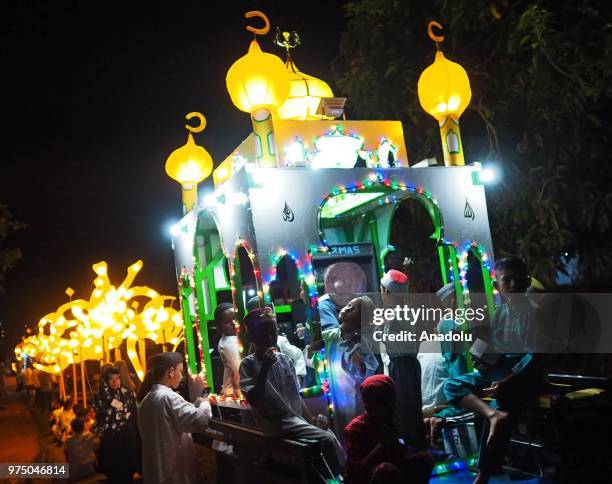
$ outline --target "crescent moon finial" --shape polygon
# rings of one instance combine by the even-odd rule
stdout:
[[[206,119],[202,113],[196,112],[191,112],[186,115],[186,120],[191,120],[192,118],[196,118],[199,120],[199,124],[195,126],[190,126],[192,125],[186,123],[185,128],[192,133],[198,133],[204,130],[206,126]]]
[[[247,30],[254,33],[256,35],[264,35],[268,33],[270,29],[270,23],[268,18],[263,12],[254,10],[256,11],[250,11],[245,14],[245,18],[249,18],[256,17],[261,18],[265,23],[263,28],[258,28],[248,25],[246,27]]]
[[[443,30],[443,26],[439,23],[436,21],[430,21],[427,28],[428,35],[434,42],[438,43],[443,42],[445,38],[444,35],[438,35],[434,34],[433,30],[433,26],[441,30]]]

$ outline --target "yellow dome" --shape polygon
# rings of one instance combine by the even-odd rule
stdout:
[[[442,52],[438,50],[433,64],[426,68],[422,73],[418,82],[418,95],[421,106],[428,113],[439,121],[448,116],[458,119],[467,107],[471,99],[471,90],[468,76],[464,68],[460,65],[445,58]]]
[[[198,184],[210,175],[213,167],[213,162],[209,153],[203,147],[196,144],[191,133],[189,133],[187,143],[181,147],[173,151],[168,158],[165,165],[165,170],[169,177],[184,185]]]
[[[289,75],[290,83],[290,89],[288,98],[277,110],[278,116],[282,119],[311,120],[320,119],[333,119],[325,116],[316,114],[321,98],[326,97],[334,97],[333,92],[327,83],[321,80],[303,73],[299,71],[290,57],[284,65]]]
[[[288,75],[282,60],[273,54],[262,52],[256,40],[252,40],[248,53],[236,61],[229,69],[226,78],[226,85],[233,104],[240,110],[251,113],[260,108],[276,108],[283,104],[289,93],[290,84]]]

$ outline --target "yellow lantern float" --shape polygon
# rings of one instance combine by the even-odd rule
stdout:
[[[432,21],[428,27],[428,33],[431,39],[435,41],[438,49],[434,62],[422,72],[418,82],[418,96],[422,108],[439,122],[445,162],[445,166],[457,166],[465,164],[459,128],[459,118],[469,104],[471,97],[471,90],[468,76],[464,68],[460,65],[447,59],[439,48],[438,43],[444,41],[444,36],[438,36],[433,33],[432,26],[443,28],[439,23]]]
[[[193,133],[197,133],[203,131],[206,125],[206,119],[201,113],[193,112],[186,115],[186,119],[190,119],[194,117],[198,118],[200,122],[199,126],[194,127],[189,125],[184,126],[189,132],[186,144],[172,152],[168,158],[165,165],[165,169],[168,176],[181,184],[184,213],[191,211],[197,202],[197,185],[209,176],[212,171],[213,165],[212,158],[205,148],[196,144],[193,137]]]
[[[263,52],[255,38],[251,43],[247,54],[234,62],[228,71],[226,78],[226,86],[232,102],[238,109],[251,114],[255,139],[257,148],[257,165],[277,167],[276,154],[276,149],[274,141],[272,115],[285,101],[289,95],[290,85],[288,73],[282,60],[275,55]],[[264,28],[245,27],[256,35],[263,35],[269,32],[270,24],[268,19],[262,12],[252,11],[245,14],[245,18],[260,17],[265,23]]]

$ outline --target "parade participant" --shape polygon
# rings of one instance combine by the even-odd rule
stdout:
[[[117,360],[115,363],[115,367],[119,369],[121,380],[121,385],[130,391],[134,393],[136,390],[136,386],[130,374],[127,362],[123,360]]]
[[[389,360],[389,375],[397,385],[398,391],[398,416],[400,434],[407,444],[423,450],[426,446],[426,431],[422,411],[421,382],[421,368],[417,358],[418,342],[399,342],[385,341],[385,347]],[[409,287],[408,276],[400,271],[392,269],[387,272],[380,281],[380,288],[383,305],[388,308],[401,304],[406,304],[406,297]],[[404,321],[393,320],[385,322],[385,332],[390,334],[412,329],[411,321]]]
[[[50,374],[44,371],[41,371],[38,376],[40,384],[39,390],[38,401],[39,408],[41,412],[50,412],[51,408],[53,385],[52,378]]]
[[[427,435],[432,443],[435,439],[436,431],[445,418],[456,416],[466,411],[449,406],[444,391],[445,380],[467,373],[467,362],[461,345],[450,341],[423,341],[420,346],[417,358],[421,367],[422,406]],[[456,309],[455,284],[451,282],[445,285],[436,292],[441,304],[441,310]],[[436,327],[437,333],[446,334],[460,331],[460,326],[451,318],[439,320]]]
[[[105,474],[111,482],[131,482],[134,474],[139,468],[139,449],[138,432],[136,424],[136,411],[135,394],[122,385],[120,369],[113,367],[106,370],[102,377],[102,381],[95,401],[96,415],[95,429],[100,438],[99,461],[100,471]]]
[[[99,392],[104,382],[103,376],[109,368],[114,368],[114,367],[113,363],[109,362],[107,362],[102,364],[100,368],[98,384],[97,391]]]
[[[286,336],[279,334],[277,340],[276,346],[280,353],[289,357],[293,365],[300,384],[307,373],[306,366],[306,360],[302,351],[296,346],[290,343]]]
[[[303,416],[304,406],[298,393],[299,385],[293,364],[287,356],[277,351],[275,347],[278,335],[276,317],[271,308],[263,307],[249,312],[245,319],[249,340],[253,343],[255,351],[243,359],[240,366],[240,383],[242,391],[251,406],[257,426],[267,435],[299,440],[300,439],[314,440],[319,442],[325,459],[335,477],[340,470],[337,454],[337,441],[331,433],[309,424]]]
[[[334,432],[340,441],[344,441],[344,428],[352,419],[364,411],[359,392],[359,387],[365,378],[374,374],[378,367],[378,363],[367,341],[361,337],[361,330],[362,320],[372,314],[374,303],[367,295],[352,299],[339,313],[340,327],[323,331],[321,340],[313,341],[306,350],[308,357],[307,361],[311,367],[313,353],[325,347],[325,354],[330,381],[330,392],[332,397],[334,411],[333,426]]]
[[[357,264],[352,262],[339,262],[329,266],[325,271],[324,276],[324,284],[325,294],[318,299],[318,309],[321,326],[322,331],[339,327],[339,323],[338,316],[341,309],[353,298],[357,295],[362,294],[367,291],[367,279],[365,274]]]
[[[26,391],[26,398],[29,404],[34,401],[35,395],[35,390],[33,370],[28,364],[22,371],[23,383],[25,387]]]
[[[495,263],[496,280],[494,285],[505,301],[497,310],[491,322],[492,349],[500,353],[497,363],[488,364],[474,357],[475,371],[449,379],[445,384],[444,391],[449,402],[457,407],[469,410],[486,419],[488,425],[484,426],[480,446],[479,471],[474,483],[478,484],[487,483],[490,477],[500,471],[506,446],[510,436],[511,419],[517,416],[523,404],[537,395],[543,381],[543,360],[532,353],[518,353],[518,348],[523,348],[527,351],[534,347],[536,331],[535,311],[525,294],[530,282],[528,269],[524,261],[516,256],[508,256]],[[486,395],[495,397],[495,404],[491,406],[481,399]]]
[[[70,479],[74,481],[82,480],[96,472],[95,466],[96,460],[96,444],[94,436],[90,433],[85,431],[85,425],[83,419],[76,418],[71,422],[72,436],[66,441],[65,450],[67,461],[70,467]]]
[[[415,452],[403,443],[393,417],[396,410],[397,391],[393,380],[385,375],[373,375],[364,380],[360,387],[361,397],[365,406],[366,412],[352,420],[344,429],[347,449],[346,482],[350,484],[395,483],[407,482],[428,483],[434,464],[431,454],[427,451]]]
[[[240,355],[238,339],[236,335],[235,316],[233,305],[228,303],[222,303],[215,308],[214,315],[214,319],[217,330],[221,336],[218,345],[218,350],[224,368],[222,389],[220,393],[227,396],[236,395],[240,395],[240,378],[239,374],[240,360]]]
[[[306,376],[307,371],[307,367],[303,352],[296,346],[290,343],[289,339],[286,336],[279,333],[278,335],[276,347],[282,354],[284,354],[290,358],[294,366],[296,373],[301,383],[302,379]],[[250,311],[259,307],[259,300],[256,295],[247,302],[247,310]],[[269,307],[274,310],[273,304],[266,304],[265,307]],[[277,320],[277,333],[279,329]]]
[[[190,433],[204,431],[208,424],[212,415],[210,404],[206,399],[198,398],[194,404],[188,402],[175,391],[182,379],[183,357],[179,352],[164,352],[154,356],[149,360],[148,369],[139,394],[141,402],[138,419],[142,442],[142,456],[143,478],[145,483],[155,484],[159,483],[188,484],[200,482],[193,440]]]

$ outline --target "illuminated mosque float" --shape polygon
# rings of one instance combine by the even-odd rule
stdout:
[[[276,40],[288,53],[286,62],[262,50],[257,39],[269,31],[269,20],[260,12],[248,12],[245,17],[259,17],[265,24],[263,28],[246,27],[255,34],[247,53],[231,65],[225,81],[233,105],[251,116],[253,130],[213,172],[211,160],[205,149],[195,144],[190,132],[187,144],[172,153],[166,165],[167,174],[182,185],[184,216],[173,228],[173,246],[184,319],[189,372],[205,374],[210,388],[219,388],[221,371],[216,364],[214,374],[210,355],[216,335],[212,313],[219,302],[234,302],[242,351],[246,349],[245,331],[242,326],[248,300],[257,295],[260,305],[274,300],[281,330],[294,335],[295,325],[303,317],[294,301],[306,293],[309,306],[315,307],[321,294],[323,273],[330,264],[341,261],[356,262],[367,275],[367,292],[379,291],[379,277],[385,272],[385,257],[393,251],[391,225],[400,203],[412,199],[425,209],[433,225],[434,257],[443,284],[454,281],[459,307],[470,305],[468,269],[481,275],[479,283],[490,311],[494,310],[491,261],[493,255],[484,188],[486,171],[477,163],[465,165],[458,119],[472,98],[466,70],[447,59],[438,48],[434,63],[422,73],[417,90],[422,107],[439,122],[444,155],[444,167],[421,163],[410,168],[401,121],[346,121],[344,114],[345,98],[337,98],[325,82],[300,71],[288,51],[300,41],[295,33],[277,33]],[[197,185],[212,172],[215,191]],[[201,131],[206,123],[201,113],[189,114],[200,119],[199,127],[186,126],[189,131]],[[433,34],[431,23],[428,34],[437,44],[444,39]]]

